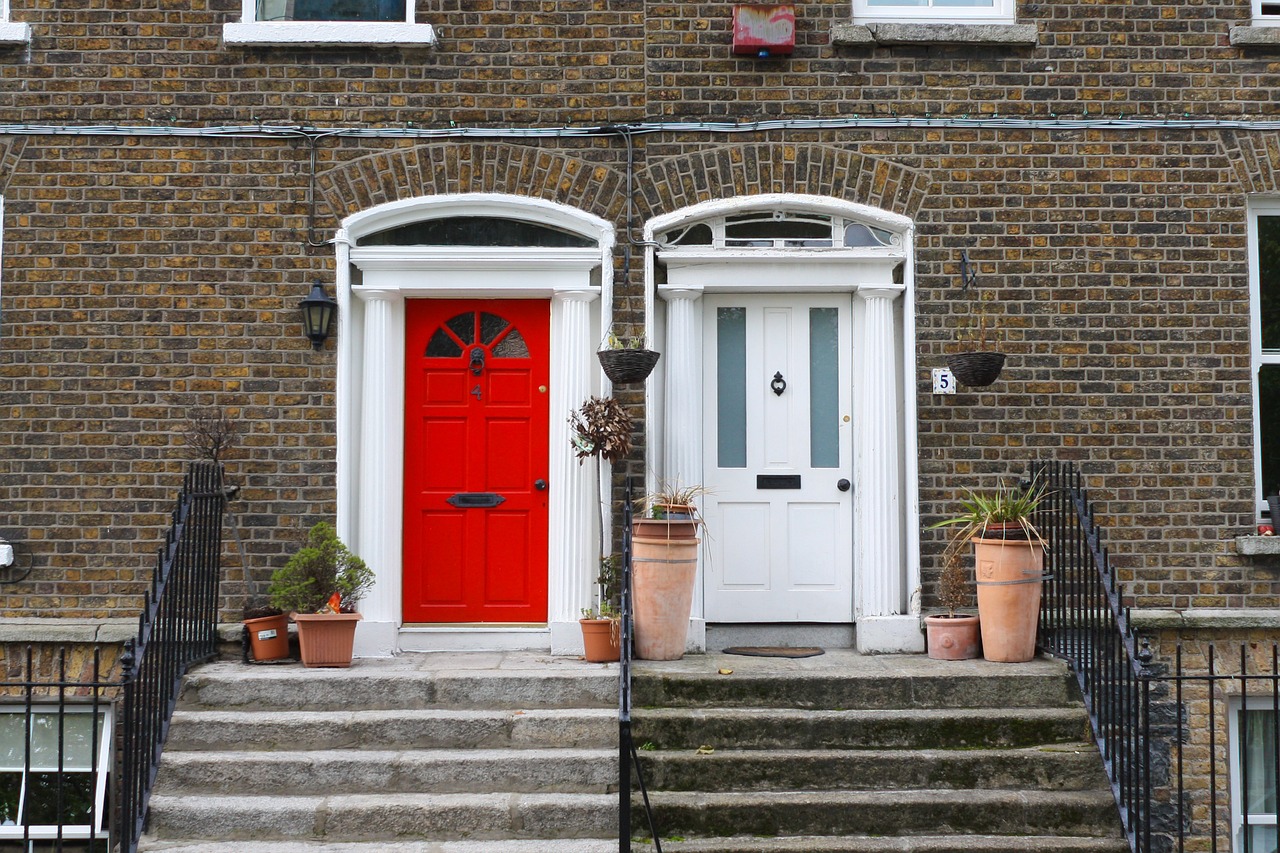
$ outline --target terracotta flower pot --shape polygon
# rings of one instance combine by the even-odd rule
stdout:
[[[589,662],[617,662],[620,658],[620,633],[618,621],[613,619],[584,619],[579,620],[582,630],[584,645],[584,659]]]
[[[243,624],[248,631],[252,656],[254,661],[266,661],[283,659],[289,656],[288,616],[282,614],[244,620]]]
[[[696,573],[699,542],[697,538],[670,539],[635,536],[632,541],[635,641],[635,656],[647,660],[677,660],[683,656],[686,646]]]
[[[353,646],[356,623],[363,617],[358,613],[320,614],[305,614],[295,613],[291,615],[298,628],[300,652],[303,664],[309,667],[350,667],[353,655]]]
[[[932,615],[925,617],[928,654],[928,658],[942,660],[961,660],[977,658],[980,652],[979,617],[971,615]]]
[[[667,518],[637,518],[632,521],[633,536],[649,539],[693,539],[697,537],[698,522],[691,518],[669,517]]]
[[[981,626],[983,657],[988,661],[1011,662],[1029,661],[1034,657],[1037,627],[1043,580],[1044,550],[1039,544],[1031,541],[974,539],[978,610]]]

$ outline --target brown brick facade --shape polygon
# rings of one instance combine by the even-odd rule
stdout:
[[[1139,604],[1166,607],[1280,607],[1280,563],[1236,556],[1232,540],[1254,526],[1246,196],[1279,192],[1280,132],[1262,127],[1184,126],[1187,119],[1276,118],[1274,56],[1229,47],[1228,27],[1248,23],[1248,4],[1022,3],[1018,21],[1039,27],[1038,46],[832,46],[830,28],[850,19],[846,3],[800,3],[795,57],[764,61],[729,56],[731,3],[420,2],[417,15],[440,29],[436,49],[236,48],[221,44],[221,25],[240,16],[234,0],[120,7],[98,0],[47,7],[14,0],[11,18],[32,24],[31,48],[0,48],[0,191],[4,194],[3,275],[0,285],[0,534],[29,546],[36,568],[23,584],[0,586],[0,614],[132,615],[182,471],[184,420],[192,410],[219,405],[241,420],[245,437],[228,462],[229,479],[244,486],[235,508],[254,580],[262,581],[311,522],[334,515],[335,347],[314,353],[298,331],[297,304],[312,280],[333,281],[331,238],[343,218],[378,204],[425,195],[508,192],[571,205],[627,229],[627,151],[620,134],[517,136],[508,132],[652,121],[975,117],[1160,119],[1156,126],[1068,128],[938,126],[822,129],[678,128],[634,136],[634,225],[700,201],[763,193],[801,193],[845,199],[904,215],[915,221],[920,507],[927,524],[962,485],[991,485],[1043,457],[1075,459],[1086,473],[1119,563]],[[1003,380],[982,392],[934,398],[928,380],[973,304],[957,288],[961,250],[978,263],[980,288],[993,291],[1010,358]],[[395,130],[489,127],[492,138],[316,138],[315,217],[310,216],[311,146],[306,134],[152,135],[258,123]],[[618,311],[638,318],[643,282],[639,261],[616,286]],[[148,133],[34,133],[17,125],[135,125]],[[226,613],[237,611],[245,577],[238,555],[228,549]],[[925,533],[925,577],[932,580],[941,537]]]

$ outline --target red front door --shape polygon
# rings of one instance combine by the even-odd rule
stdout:
[[[543,623],[547,618],[549,302],[529,300],[408,300],[407,309],[403,613],[405,623]]]

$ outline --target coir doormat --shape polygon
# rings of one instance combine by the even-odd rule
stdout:
[[[724,653],[733,655],[782,658],[803,658],[816,656],[824,654],[824,649],[816,647],[731,647],[723,649]]]

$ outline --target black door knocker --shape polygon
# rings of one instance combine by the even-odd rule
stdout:
[[[776,372],[770,384],[770,386],[776,396],[781,396],[784,392],[787,386],[787,384],[780,372]]]

